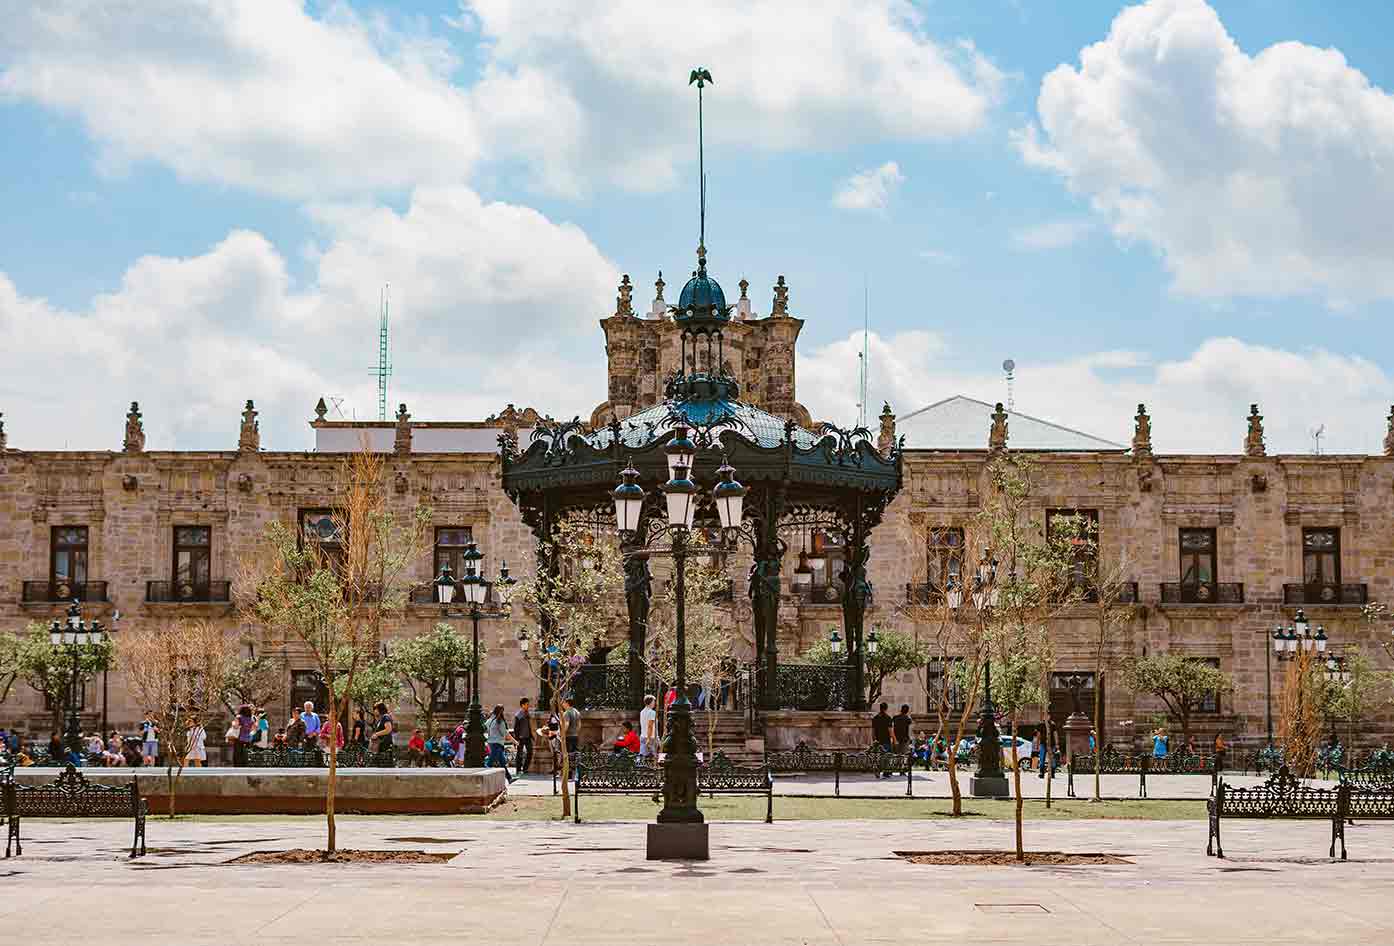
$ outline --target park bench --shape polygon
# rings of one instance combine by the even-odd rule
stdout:
[[[1340,783],[1350,785],[1354,788],[1376,788],[1394,785],[1394,762],[1386,760],[1368,762],[1359,768],[1338,770]]]
[[[1207,803],[1209,827],[1206,855],[1224,858],[1219,825],[1223,819],[1274,819],[1329,820],[1331,824],[1331,845],[1328,856],[1334,858],[1337,838],[1341,844],[1341,860],[1346,859],[1344,826],[1349,810],[1352,790],[1349,785],[1340,785],[1335,790],[1303,785],[1284,765],[1261,785],[1251,788],[1232,788],[1221,778],[1217,780],[1214,791]],[[1384,817],[1394,817],[1394,790],[1372,790],[1369,798],[1362,800],[1362,808],[1378,811],[1380,804],[1379,794],[1385,799],[1383,807],[1391,813]]]
[[[582,794],[625,794],[648,795],[657,799],[663,788],[663,772],[660,766],[639,763],[633,758],[616,757],[595,765],[581,763],[576,766],[573,807],[575,823],[580,823],[579,801]],[[765,795],[767,800],[766,823],[772,823],[772,805],[773,783],[768,766],[744,767],[733,764],[719,751],[711,763],[699,765],[697,772],[697,791],[712,797],[717,794],[732,795]]]
[[[913,772],[915,760],[912,753],[900,754],[886,751],[879,746],[860,751],[820,750],[801,742],[792,750],[770,752],[766,753],[766,766],[772,773],[787,774],[818,772],[833,772],[836,797],[840,797],[840,781],[842,772],[886,774],[903,774],[906,779],[906,796],[913,796]]]
[[[22,855],[19,828],[21,817],[49,817],[72,818],[99,817],[133,817],[135,824],[130,858],[145,854],[145,826],[148,802],[140,795],[137,779],[133,778],[127,786],[109,786],[89,783],[73,766],[68,765],[53,783],[38,785],[21,785],[11,780],[0,786],[0,817],[4,817],[8,826],[6,857],[10,857],[12,844],[15,855]]]
[[[1099,759],[1101,775],[1137,775],[1139,780],[1138,798],[1148,798],[1147,775],[1201,775],[1210,777],[1213,789],[1219,777],[1217,759],[1194,753],[1176,753],[1160,759],[1145,753],[1123,753],[1110,744],[1104,748]],[[1074,775],[1089,776],[1095,775],[1095,757],[1093,753],[1078,753],[1071,756],[1067,764],[1067,795],[1076,798]]]

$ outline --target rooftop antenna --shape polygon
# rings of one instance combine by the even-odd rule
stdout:
[[[689,85],[696,84],[699,91],[699,169],[700,187],[699,191],[700,211],[700,225],[698,255],[699,271],[705,273],[705,201],[706,179],[704,166],[703,90],[706,83],[714,83],[711,73],[705,67],[699,66],[690,72]]]
[[[1324,423],[1309,432],[1314,440],[1314,454],[1320,456],[1322,452],[1320,440],[1324,433]]]
[[[346,419],[342,407],[346,400],[346,397],[336,396],[330,395],[328,399],[330,409],[336,414],[339,419]]]
[[[1014,370],[1016,366],[1013,359],[1009,358],[1003,361],[1002,368],[1005,373],[1005,378],[1007,386],[1007,410],[1010,412],[1014,411]]]
[[[864,274],[864,315],[863,348],[859,355],[859,383],[858,426],[865,427],[867,423],[867,392],[869,368],[869,352],[868,348],[869,326],[869,282]]]
[[[377,366],[373,370],[378,380],[378,421],[387,421],[388,381],[392,371],[389,352],[389,309],[390,283],[386,283],[381,291],[380,306],[379,349]]]

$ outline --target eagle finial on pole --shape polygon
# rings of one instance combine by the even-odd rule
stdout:
[[[715,83],[709,70],[702,65],[691,70],[688,85],[696,84],[699,90],[699,164],[700,228],[698,252],[699,271],[705,273],[705,188],[706,180],[704,168],[703,103],[702,91],[706,83]]]

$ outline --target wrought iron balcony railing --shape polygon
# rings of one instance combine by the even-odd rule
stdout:
[[[1363,606],[1368,602],[1367,585],[1363,583],[1288,583],[1283,586],[1285,605],[1340,605]]]
[[[1237,582],[1163,582],[1161,586],[1161,604],[1243,604],[1245,600],[1244,584]]]
[[[840,583],[830,583],[832,584],[806,585],[791,585],[791,593],[796,596],[802,601],[812,604],[839,604],[842,599],[842,588]]]
[[[230,581],[214,581],[202,584],[188,582],[148,581],[145,601],[152,603],[230,603]]]
[[[22,602],[29,603],[56,602],[68,602],[74,599],[85,602],[108,602],[107,581],[95,581],[73,582],[60,579],[51,581],[23,581],[22,586]]]
[[[781,709],[824,711],[846,709],[849,704],[850,680],[850,669],[847,665],[781,664],[776,667],[773,691],[770,695],[771,705]]]

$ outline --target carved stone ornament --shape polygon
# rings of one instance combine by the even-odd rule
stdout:
[[[1140,467],[1137,472],[1137,479],[1139,492],[1147,493],[1152,492],[1154,476],[1154,471],[1149,467]]]
[[[1258,404],[1252,404],[1248,420],[1248,430],[1245,441],[1245,454],[1254,457],[1261,457],[1266,455],[1266,449],[1264,440],[1263,417],[1259,412]]]
[[[895,416],[888,402],[884,402],[882,411],[879,417],[880,421],[880,428],[877,440],[878,449],[884,454],[889,452],[895,446],[896,436]]]
[[[399,470],[395,472],[394,485],[394,490],[399,494],[403,494],[407,492],[409,485],[407,474],[403,471]]]
[[[239,452],[257,452],[260,448],[258,415],[252,400],[248,398],[243,412],[239,436],[238,448]]]
[[[137,402],[132,401],[129,412],[126,416],[126,423],[123,447],[125,452],[142,452],[145,444],[145,435],[143,430],[142,417]]]
[[[1152,449],[1150,419],[1146,411],[1145,404],[1139,403],[1135,417],[1135,430],[1132,442],[1132,450],[1134,458],[1152,456]]]
[[[1251,476],[1251,491],[1254,493],[1263,493],[1267,491],[1268,485],[1268,479],[1266,474],[1262,473],[1256,473]]]
[[[1394,405],[1391,406],[1387,422],[1387,432],[1383,442],[1384,449],[1385,456],[1394,456]],[[0,448],[3,448],[3,425],[0,425]]]
[[[253,485],[253,479],[251,475],[245,472],[240,474],[237,479],[237,487],[239,491],[246,493],[251,492]]]
[[[786,283],[785,276],[781,274],[777,278],[773,291],[773,300],[771,316],[788,316],[788,287]]]
[[[314,410],[316,417],[316,422],[324,422],[326,419],[328,408],[323,397],[320,397],[318,400]]]
[[[410,454],[412,445],[412,429],[410,423],[410,415],[407,411],[405,403],[399,405],[399,410],[396,416],[396,424],[394,442],[394,452],[398,454]]]
[[[125,474],[122,478],[122,486],[125,491],[134,491],[138,488],[139,482],[137,477],[132,474]]]
[[[618,290],[616,315],[633,316],[632,298],[633,288],[628,274],[624,274]]]
[[[1008,438],[1008,425],[1007,414],[1002,403],[997,402],[993,414],[988,447],[990,452],[999,453],[1007,450]]]

